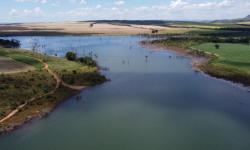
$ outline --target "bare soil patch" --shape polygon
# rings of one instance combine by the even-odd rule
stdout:
[[[34,70],[36,69],[32,66],[19,62],[16,61],[10,58],[6,57],[1,57],[0,55],[0,73],[10,73],[25,72],[30,70]]]

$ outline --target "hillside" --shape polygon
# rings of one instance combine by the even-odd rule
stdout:
[[[232,19],[218,20],[212,21],[212,23],[236,23],[245,22],[249,22],[250,20],[250,15],[247,16],[243,18]]]

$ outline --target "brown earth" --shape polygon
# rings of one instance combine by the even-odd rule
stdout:
[[[28,71],[36,69],[34,67],[20,62],[18,62],[10,58],[6,57],[0,57],[0,74],[3,73],[15,73]]]
[[[153,30],[157,30],[160,32],[164,30],[171,30],[167,27],[158,26],[152,25],[127,25],[125,24],[117,25],[105,23],[83,22],[63,22],[61,23],[38,23],[16,24],[0,24],[0,35],[38,35],[36,34],[43,35],[59,35],[68,34],[77,35],[94,34],[115,35],[130,35],[147,34],[151,34]]]

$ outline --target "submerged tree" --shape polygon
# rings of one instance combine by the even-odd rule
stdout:
[[[38,52],[38,51],[40,47],[39,43],[37,39],[33,39],[32,44],[32,46],[31,47],[33,52]]]

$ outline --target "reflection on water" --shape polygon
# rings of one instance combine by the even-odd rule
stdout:
[[[112,81],[103,85],[88,89],[79,94],[78,98],[74,97],[63,104],[47,118],[31,123],[16,131],[0,138],[0,148],[6,150],[70,150],[68,149],[76,150],[80,149],[93,150],[182,150],[246,150],[250,149],[250,93],[230,84],[195,73],[191,68],[189,59],[167,51],[155,51],[140,47],[138,43],[142,38],[138,37],[101,36],[70,37],[18,37],[22,42],[22,47],[27,48],[32,48],[32,39],[37,39],[41,52],[62,57],[69,50],[76,51],[79,56],[93,54],[101,66],[109,69],[102,72]]]

